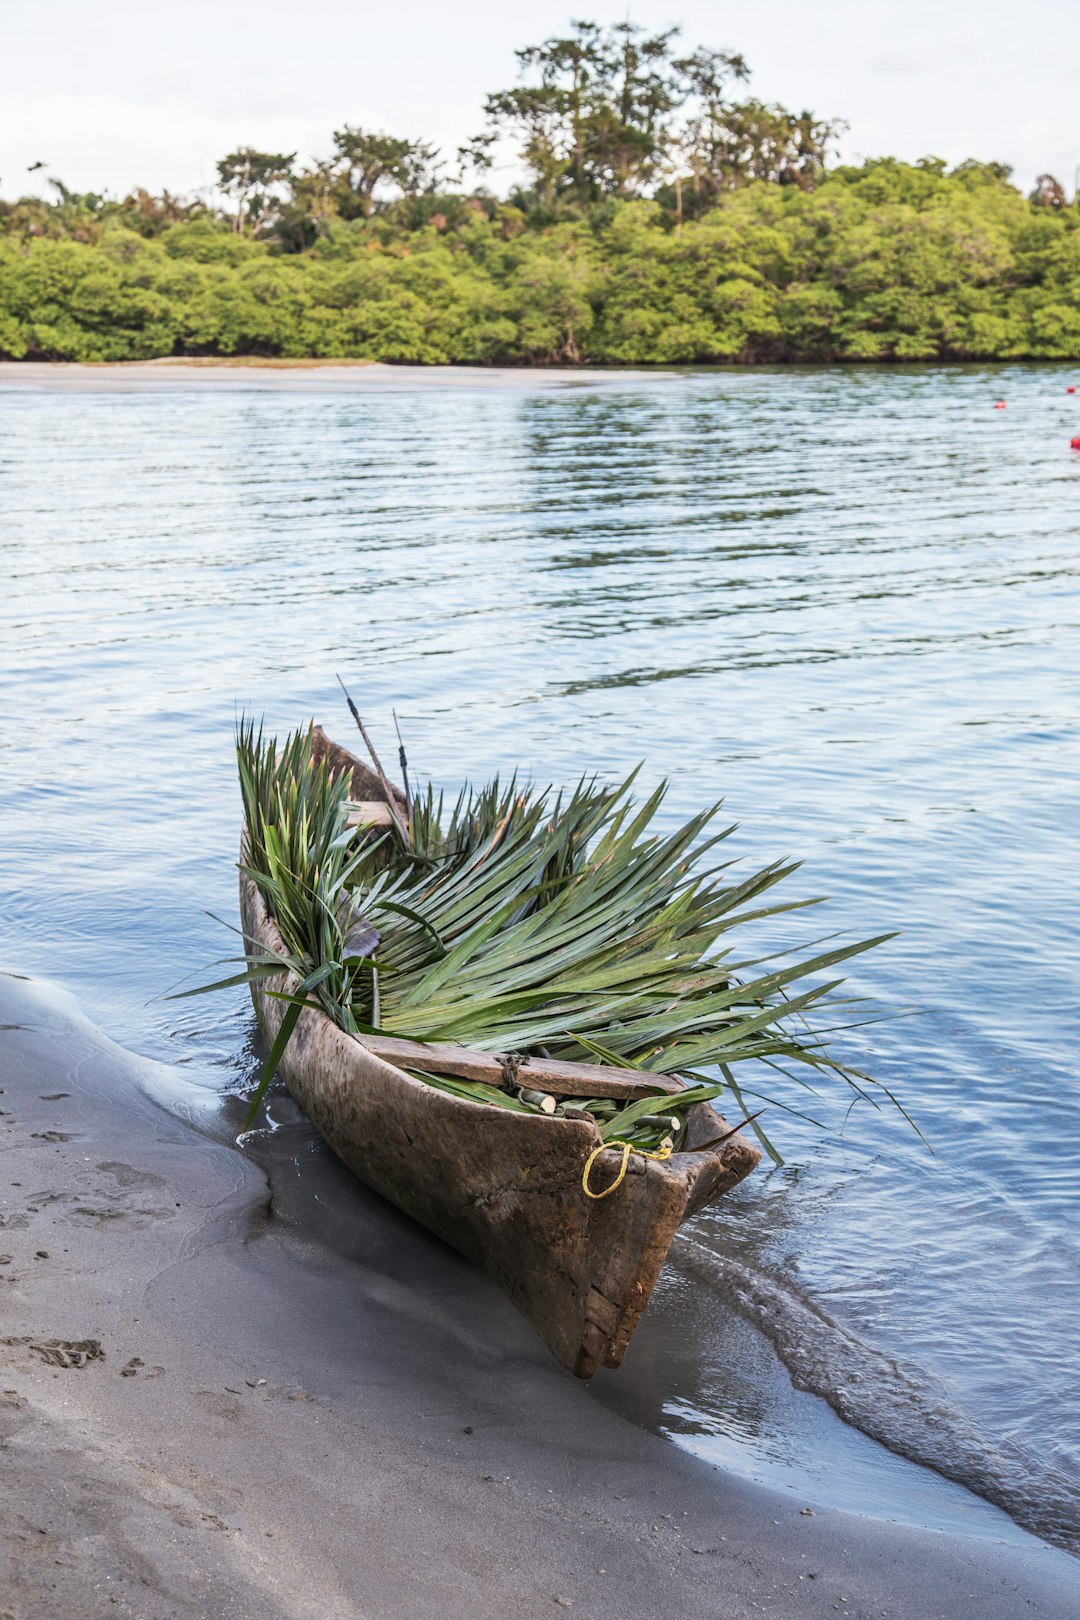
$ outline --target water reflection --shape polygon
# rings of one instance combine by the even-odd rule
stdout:
[[[4,655],[3,950],[9,963],[63,980],[116,1039],[185,1067],[209,1088],[233,1086],[246,1063],[242,997],[182,1013],[154,998],[231,947],[206,910],[233,917],[237,807],[228,747],[237,703],[265,713],[274,726],[339,715],[338,668],[375,715],[399,708],[417,769],[453,784],[519,762],[564,781],[593,766],[673,775],[672,818],[724,795],[747,864],[794,852],[808,859],[801,893],[832,893],[830,926],[904,936],[856,970],[856,989],[926,1016],[851,1033],[851,1052],[909,1101],[937,1152],[931,1159],[900,1122],[823,1106],[835,1145],[794,1119],[776,1129],[802,1174],[759,1179],[698,1229],[718,1253],[793,1283],[854,1333],[926,1369],[985,1435],[1041,1447],[1054,1468],[1080,1479],[1080,1412],[1060,1394],[1075,1381],[1078,1306],[1074,836],[1080,463],[1065,448],[1074,425],[1054,367],[727,374],[559,392],[506,389],[341,393],[0,396],[0,522],[8,628]],[[626,1374],[657,1422],[739,1445],[783,1408],[773,1386],[755,1379],[748,1342],[670,1285]]]

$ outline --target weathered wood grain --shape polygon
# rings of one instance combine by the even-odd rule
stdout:
[[[681,1082],[669,1076],[593,1064],[582,1064],[530,1057],[519,1066],[519,1084],[563,1096],[623,1098],[672,1093],[684,1089]],[[452,1075],[497,1086],[503,1082],[504,1071],[501,1056],[450,1044],[421,1042],[402,1038],[362,1034],[355,1038],[367,1049],[390,1062],[435,1073]]]

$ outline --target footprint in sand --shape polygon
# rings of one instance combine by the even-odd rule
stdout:
[[[83,1368],[95,1361],[105,1361],[105,1353],[98,1339],[86,1339],[77,1341],[58,1339],[38,1339],[23,1336],[0,1339],[0,1346],[12,1349],[25,1349],[49,1365],[61,1368]]]

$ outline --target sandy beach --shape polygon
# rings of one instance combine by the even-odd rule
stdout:
[[[39,982],[0,976],[1,1127],[8,1173],[0,1213],[0,1423],[7,1488],[0,1514],[0,1613],[8,1620],[190,1617],[490,1620],[570,1612],[596,1620],[678,1613],[692,1620],[833,1615],[915,1620],[1074,1615],[1080,1584],[1075,1561],[1029,1538],[1006,1546],[895,1527],[825,1509],[725,1476],[593,1403],[550,1359],[494,1286],[435,1240],[338,1170],[310,1197],[302,1156],[276,1141],[271,1174],[154,1101],[178,1076],[120,1049],[85,1020],[71,998]]]

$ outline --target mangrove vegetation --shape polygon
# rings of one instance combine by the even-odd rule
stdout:
[[[53,177],[50,197],[0,202],[0,356],[89,362],[230,355],[423,363],[627,365],[730,362],[978,360],[1080,358],[1080,206],[1050,174],[1025,197],[999,162],[873,159],[858,166],[829,166],[840,123],[748,97],[746,62],[734,51],[684,50],[676,29],[652,36],[636,25],[579,22],[566,35],[520,50],[518,82],[487,97],[485,127],[452,158],[419,139],[343,124],[318,160],[241,148],[220,159],[215,193],[194,199],[140,190],[122,198],[73,191]],[[515,184],[497,186],[500,155],[512,152]]]

